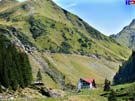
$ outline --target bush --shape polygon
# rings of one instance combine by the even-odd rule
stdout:
[[[109,93],[108,101],[117,101],[116,94],[112,89],[110,95]]]

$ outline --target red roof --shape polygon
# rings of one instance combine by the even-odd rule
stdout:
[[[86,79],[81,79],[88,83],[92,83],[94,80],[95,79],[88,78]]]

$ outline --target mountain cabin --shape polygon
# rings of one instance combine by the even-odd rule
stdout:
[[[95,79],[90,79],[92,78],[83,79],[81,77],[78,83],[78,90],[83,89],[87,89],[88,88],[93,89],[91,88],[96,88],[96,86]]]

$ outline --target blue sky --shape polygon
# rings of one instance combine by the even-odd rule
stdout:
[[[108,35],[113,34],[117,34],[122,28],[130,23],[135,17],[135,5],[128,6],[130,5],[125,5],[125,0],[52,0],[54,1],[59,5],[69,11],[77,15],[83,19],[87,22],[92,26],[94,27],[104,34]]]
[[[122,28],[130,23],[135,17],[135,5],[130,5],[132,6],[126,5],[125,4],[125,0],[54,0],[57,4],[71,12],[77,15],[82,18],[92,26],[99,30],[100,31],[104,34],[108,35],[113,34],[117,34]]]

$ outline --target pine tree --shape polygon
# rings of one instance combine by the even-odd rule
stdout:
[[[28,59],[27,55],[25,53],[21,53],[21,60],[24,62],[20,65],[22,66],[22,71],[24,83],[24,86],[27,86],[31,84],[32,80],[32,70],[29,62]]]
[[[9,52],[7,57],[8,59],[7,60],[9,65],[8,66],[8,72],[10,81],[10,85],[13,90],[16,90],[18,86],[18,76],[19,76],[16,69],[17,65],[16,67],[15,62],[13,59],[14,59],[12,54]]]
[[[96,83],[94,79],[92,84],[96,89]]]
[[[40,68],[37,73],[37,82],[41,82],[42,80],[42,76],[40,70]]]
[[[105,79],[104,86],[104,91],[109,91],[110,90],[110,86],[111,82],[109,80]]]
[[[0,82],[0,93],[2,93],[2,89],[1,84]]]
[[[17,78],[18,82],[20,85],[20,87],[24,88],[23,73],[22,75],[21,63],[20,62],[16,62],[16,68],[18,72],[19,76],[18,77],[20,78]],[[20,54],[18,52],[17,55],[15,59],[15,61],[22,60],[20,58]]]

